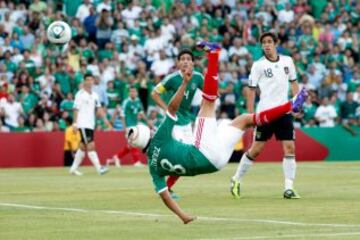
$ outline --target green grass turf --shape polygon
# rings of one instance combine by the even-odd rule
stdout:
[[[14,169],[0,169],[0,240],[17,239],[34,239],[38,240],[63,239],[186,239],[354,239],[360,239],[360,162],[338,163],[299,163],[296,184],[296,188],[303,198],[299,200],[286,200],[282,198],[283,184],[281,163],[260,163],[255,165],[247,175],[242,186],[242,200],[233,200],[229,193],[229,180],[238,165],[231,164],[218,173],[193,177],[184,177],[177,183],[175,190],[181,197],[179,203],[185,211],[199,217],[196,221],[189,225],[184,225],[164,206],[159,198],[154,192],[150,177],[146,168],[123,167],[120,169],[112,168],[108,174],[99,177],[91,167],[80,168],[86,174],[82,177],[68,176],[68,169],[58,168]],[[7,203],[46,207],[42,209],[25,208],[20,206],[5,206]],[[339,224],[337,225],[320,225],[322,224]]]

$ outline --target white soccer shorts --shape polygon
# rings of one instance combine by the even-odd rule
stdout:
[[[230,125],[231,121],[223,121],[218,125],[215,118],[208,118],[198,117],[196,121],[194,133],[194,140],[193,145],[200,150],[201,153],[219,170],[223,168],[228,162],[231,156],[233,151],[236,144],[242,136],[244,132],[238,128]]]

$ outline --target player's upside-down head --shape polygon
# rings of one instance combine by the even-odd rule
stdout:
[[[141,124],[138,124],[138,125],[131,127],[126,131],[126,137],[128,141],[131,146],[139,148],[143,150],[143,152],[145,152],[150,143],[151,137],[151,131],[149,127],[145,125]]]

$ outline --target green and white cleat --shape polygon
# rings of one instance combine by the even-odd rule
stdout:
[[[231,193],[235,199],[239,199],[241,197],[240,194],[240,182],[233,179],[231,179],[230,187],[230,191]]]
[[[288,189],[284,191],[283,197],[286,199],[298,199],[302,198],[300,196],[295,190],[291,189]]]

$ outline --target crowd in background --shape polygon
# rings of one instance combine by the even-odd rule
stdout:
[[[176,56],[182,48],[192,48],[196,57],[195,68],[204,73],[206,64],[200,53],[192,47],[200,40],[219,42],[222,46],[219,71],[220,95],[219,116],[231,118],[246,111],[247,83],[252,63],[263,55],[258,39],[262,32],[271,30],[278,33],[280,41],[278,48],[279,53],[292,56],[296,66],[299,83],[307,87],[311,96],[305,105],[303,114],[297,120],[297,126],[312,126],[329,127],[341,124],[354,133],[352,126],[360,126],[360,65],[359,61],[360,35],[360,2],[355,0],[335,0],[331,1],[317,0],[182,0],[73,0],[69,1],[55,0],[18,0],[10,1],[0,0],[0,131],[53,131],[64,130],[71,119],[74,95],[81,86],[84,74],[90,71],[95,77],[94,88],[113,123],[115,129],[121,129],[121,105],[128,96],[130,86],[135,86],[146,113],[156,122],[160,113],[155,107],[150,95],[155,85],[166,75],[176,70]],[[63,20],[71,25],[73,37],[67,49],[50,44],[46,38],[46,27],[54,20]],[[194,112],[198,107],[200,98],[195,98],[193,104]],[[97,123],[97,129],[106,129],[100,119]]]

